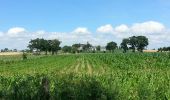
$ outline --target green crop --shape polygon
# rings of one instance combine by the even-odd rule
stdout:
[[[0,57],[0,99],[5,100],[166,100],[170,99],[170,63],[169,54],[163,53],[100,53],[92,54],[59,55],[53,56],[34,56],[28,55],[28,59],[22,61],[22,56],[14,56]]]

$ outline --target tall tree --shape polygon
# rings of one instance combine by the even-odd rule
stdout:
[[[83,50],[86,51],[90,51],[90,49],[92,46],[88,41],[86,45],[85,43],[83,46]]]
[[[75,53],[79,52],[79,48],[81,47],[81,44],[73,44],[72,47],[72,52]]]
[[[72,47],[70,46],[64,46],[62,49],[63,52],[67,53],[71,53]]]
[[[55,52],[56,54],[59,49],[60,51],[60,46],[59,46],[61,42],[59,40],[55,39],[51,40],[48,40],[49,46],[48,48],[50,52],[51,50],[52,54],[53,56]]]
[[[101,50],[101,46],[99,44],[96,48],[97,51],[100,51]]]
[[[51,54],[57,53],[57,51],[61,48],[59,46],[61,42],[60,41],[56,39],[50,40],[46,40],[42,38],[40,39],[41,38],[38,38],[30,40],[28,47],[31,51],[35,49],[36,49],[36,51],[40,53],[42,51],[46,52],[45,53],[46,55],[48,51],[51,52],[53,53]]]
[[[128,46],[129,40],[130,39],[126,38],[122,40],[121,47],[122,48],[124,53],[126,53],[128,49]]]
[[[144,36],[137,36],[137,45],[136,46],[138,51],[143,52],[144,48],[149,44],[148,40],[149,39]]]
[[[37,52],[40,52],[41,50],[41,42],[40,44],[41,40],[38,38],[34,39],[33,39],[29,42],[28,49],[29,47],[31,51],[35,49],[36,49]]]
[[[129,37],[129,45],[131,46],[130,49],[132,49],[133,52],[135,52],[137,44],[137,40],[138,40],[136,36],[131,36],[133,37]]]
[[[47,40],[46,40],[42,38],[41,39],[39,38],[35,38],[37,39],[33,39],[29,42],[28,49],[29,47],[31,51],[35,49],[36,49],[36,51],[40,53],[42,51],[46,51],[46,54],[48,49],[47,48],[48,45]]]
[[[114,51],[117,47],[117,43],[116,43],[112,41],[112,42],[107,43],[106,50],[108,50],[114,52]]]
[[[42,38],[41,40],[40,38],[40,51],[44,51],[47,56],[47,54],[49,45],[47,40],[46,40]]]
[[[141,52],[143,52],[144,48],[149,44],[148,39],[147,37],[143,36],[131,36],[133,37],[129,37],[129,43],[128,43],[131,47],[129,48],[131,48],[134,53],[136,49]]]
[[[10,49],[6,48],[5,47],[4,52],[8,52],[9,50]]]

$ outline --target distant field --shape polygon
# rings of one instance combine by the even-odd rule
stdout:
[[[3,55],[21,55],[23,53],[21,52],[0,52],[0,56]]]
[[[52,100],[96,100],[96,98],[99,100],[165,100],[170,99],[170,55],[167,53],[99,53],[93,54],[60,55],[52,56],[31,56],[26,60],[22,60],[22,56],[6,56],[7,58],[0,56],[0,99],[11,99],[15,100],[22,99],[26,100],[28,99],[39,100],[43,98],[49,98]]]
[[[143,52],[158,52],[158,50],[143,50]]]

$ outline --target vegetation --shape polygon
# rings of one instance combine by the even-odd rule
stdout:
[[[83,46],[83,51],[89,52],[92,46],[88,41],[86,45],[85,43]]]
[[[112,52],[114,52],[114,51],[117,47],[117,43],[116,43],[112,41],[112,42],[107,43],[106,48],[106,50],[108,50]]]
[[[63,52],[66,53],[71,53],[72,49],[72,47],[70,46],[64,46],[62,49]]]
[[[31,55],[31,53],[25,53],[23,50],[23,54],[19,55],[7,56],[0,56],[0,100],[166,100],[170,99],[170,52],[156,53],[141,53],[149,43],[148,39],[144,36],[133,36],[128,38],[123,39],[120,45],[124,53],[118,52],[116,50],[118,47],[116,42],[108,42],[105,49],[110,52],[103,53],[99,52],[104,48],[100,46],[93,46],[88,42],[85,44],[74,44],[71,46],[65,46],[61,48],[60,45],[61,41],[56,39],[50,40],[41,39],[37,38],[30,41],[28,46],[30,51],[38,53],[45,52],[46,55],[38,55],[40,56]],[[65,53],[70,53],[65,55],[55,55],[60,49]],[[159,48],[159,51],[168,51],[170,47],[165,47],[163,48]],[[134,52],[126,52],[131,49]],[[53,55],[47,55],[49,51]],[[9,51],[8,49],[4,49],[4,51]],[[98,53],[89,53],[96,51]],[[139,52],[134,53],[137,49]],[[80,53],[78,54],[70,54],[72,53]]]
[[[96,48],[97,51],[101,51],[101,46],[99,44]]]
[[[32,56],[28,55],[27,60],[22,60],[22,56],[1,57],[0,64],[0,99],[5,100],[49,100],[47,99],[54,100],[166,100],[170,99],[170,61],[168,53],[115,53],[114,54],[106,53],[84,54],[71,55],[43,56]]]
[[[59,46],[61,42],[60,41],[56,39],[50,40],[46,40],[42,38],[43,39],[36,38],[38,39],[34,39],[30,41],[28,47],[31,51],[36,50],[36,52],[40,53],[42,51],[46,52],[47,55],[47,52],[52,52],[52,54],[53,56],[55,52],[56,54],[59,49],[60,51],[60,47]]]
[[[124,53],[126,53],[129,48],[128,47],[129,39],[126,39],[126,38],[122,40],[121,47],[122,48]]]
[[[133,52],[137,51],[136,50],[136,49],[141,52],[143,52],[144,48],[149,44],[148,38],[144,36],[131,36],[133,37],[126,38],[122,40],[121,47],[122,48],[124,53],[129,49],[132,49]],[[129,48],[127,47],[130,46]]]
[[[158,48],[158,52],[169,51],[170,51],[170,47],[161,47],[163,48]]]
[[[27,55],[24,51],[22,55],[23,60],[26,60],[27,59]]]
[[[99,52],[101,51],[101,47],[100,45],[96,46],[93,46],[88,42],[85,44],[78,43],[74,44],[71,46],[65,46],[61,49],[60,44],[62,42],[56,39],[52,40],[46,40],[42,38],[38,38],[30,41],[28,47],[30,50],[31,51],[36,51],[36,53],[40,54],[41,52],[45,52],[46,56],[48,52],[52,52],[52,54],[53,56],[55,52],[56,54],[60,49],[64,52],[65,53],[78,53],[83,52],[87,53],[91,52],[95,53],[95,51]],[[120,45],[120,46],[123,50],[124,53],[128,51],[126,50],[132,49],[132,50],[134,53],[137,49],[140,52],[142,52],[149,43],[148,38],[144,36],[134,36],[127,38],[123,39],[121,44]],[[110,41],[112,42],[107,43],[105,49],[110,52],[114,52],[118,47],[116,42]]]

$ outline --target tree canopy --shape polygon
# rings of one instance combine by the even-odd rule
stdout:
[[[144,48],[149,44],[148,38],[144,36],[131,36],[133,37],[129,37],[129,40],[128,45],[130,45],[130,50],[131,48],[134,53],[136,49],[141,52],[143,52]]]
[[[128,46],[129,40],[130,39],[126,38],[122,40],[121,47],[122,48],[124,53],[128,50]]]
[[[61,48],[59,46],[61,42],[60,41],[56,39],[50,40],[46,40],[42,38],[40,39],[41,38],[38,38],[30,40],[28,47],[32,52],[35,48],[37,52],[45,51],[47,55],[48,50],[50,52],[52,52],[52,54],[57,53],[57,51]]]
[[[72,47],[70,46],[64,46],[62,49],[63,52],[66,53],[71,53],[72,49]]]
[[[112,42],[107,43],[106,47],[106,51],[107,50],[114,52],[114,51],[117,47],[117,43],[112,41]]]
[[[90,51],[90,49],[92,46],[88,41],[86,45],[85,43],[83,46],[83,50],[87,52],[88,51]]]

